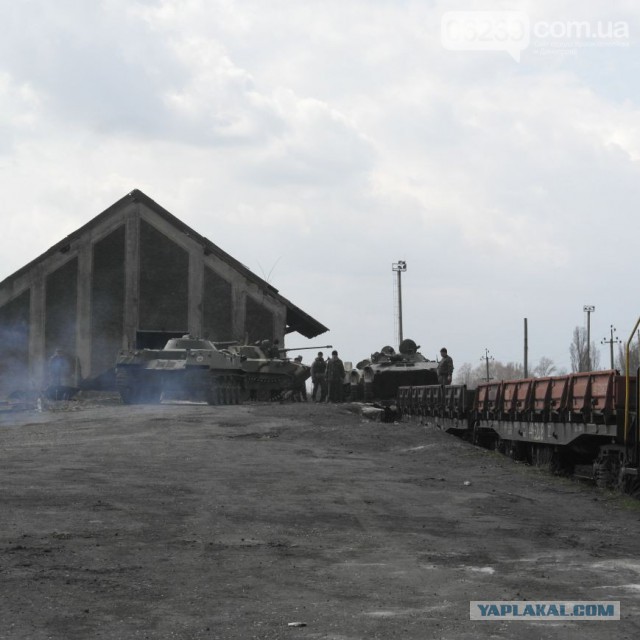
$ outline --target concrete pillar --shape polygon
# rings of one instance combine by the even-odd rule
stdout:
[[[29,343],[29,376],[32,384],[36,389],[40,389],[44,386],[45,378],[45,365],[47,361],[47,357],[53,354],[45,354],[45,287],[44,278],[41,268],[32,283],[30,294],[30,320]]]
[[[188,323],[189,333],[193,336],[201,337],[203,329],[203,313],[204,269],[204,256],[201,248],[199,247],[189,252],[189,270]]]
[[[91,372],[91,296],[93,273],[93,255],[91,242],[85,240],[79,249],[78,256],[77,310],[76,329],[76,354],[80,360],[82,377],[87,377]]]
[[[140,240],[140,218],[139,205],[129,213],[126,220],[125,255],[125,294],[123,337],[122,349],[135,348],[136,334],[139,324],[139,286],[140,264],[139,254]]]

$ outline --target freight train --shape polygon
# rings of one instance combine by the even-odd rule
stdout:
[[[639,395],[638,376],[620,375],[616,369],[556,376],[483,383],[473,390],[464,385],[442,385],[403,386],[398,389],[397,404],[400,414],[463,437],[471,441],[555,472],[570,475],[578,465],[592,465],[593,478],[598,486],[617,489],[634,494],[640,493],[639,463],[640,459],[638,415]]]

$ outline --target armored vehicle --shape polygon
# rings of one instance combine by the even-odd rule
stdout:
[[[241,366],[244,373],[243,384],[245,399],[264,401],[281,398],[284,393],[292,388],[294,379],[302,376],[305,381],[310,375],[307,367],[283,357],[276,358],[268,356],[259,345],[230,345],[225,349],[230,353],[241,360]]]
[[[437,362],[429,360],[418,352],[419,347],[412,339],[405,339],[399,344],[399,354],[390,346],[383,347],[380,352],[373,353],[370,358],[359,362],[351,373],[351,389],[352,399],[390,401],[395,400],[399,386],[409,386],[438,384],[437,373]]]
[[[315,347],[307,347],[284,349],[277,349],[279,357],[270,357],[267,353],[275,353],[274,347],[267,341],[253,345],[227,344],[226,349],[231,353],[240,357],[242,362],[244,395],[245,399],[264,401],[282,398],[286,392],[305,382],[310,376],[310,367],[294,361],[285,356],[288,351],[331,348],[331,345]]]
[[[116,365],[116,384],[124,404],[157,403],[164,399],[205,401],[210,404],[238,404],[241,400],[242,381],[243,375],[240,356],[217,348],[212,342],[185,335],[181,338],[170,339],[162,350],[152,349],[126,350],[120,352]]]

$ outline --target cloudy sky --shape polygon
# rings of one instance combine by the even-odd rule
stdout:
[[[415,339],[429,358],[446,344],[456,363],[478,363],[486,347],[498,361],[522,361],[523,319],[528,318],[531,363],[544,356],[567,368],[572,329],[585,323],[584,304],[595,305],[591,336],[599,343],[613,323],[625,339],[640,313],[636,295],[640,265],[640,55],[640,5],[633,0],[505,2],[454,0],[15,0],[0,7],[0,187],[3,229],[0,280],[137,187],[270,282],[287,297],[331,328],[331,333],[312,342],[293,334],[288,345],[333,342],[346,360],[357,361],[386,344],[395,344],[392,262],[405,259],[409,267],[403,277],[404,335]],[[442,21],[450,11],[491,12],[450,18],[443,43]],[[508,46],[503,46],[502,20],[507,20]],[[591,31],[571,32],[576,21]]]

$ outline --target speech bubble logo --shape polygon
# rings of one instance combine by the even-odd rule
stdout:
[[[506,51],[516,62],[520,62],[521,54],[530,44],[530,24],[529,17],[526,13],[519,11],[453,11],[444,13],[441,20],[441,42],[444,48],[451,51]]]

